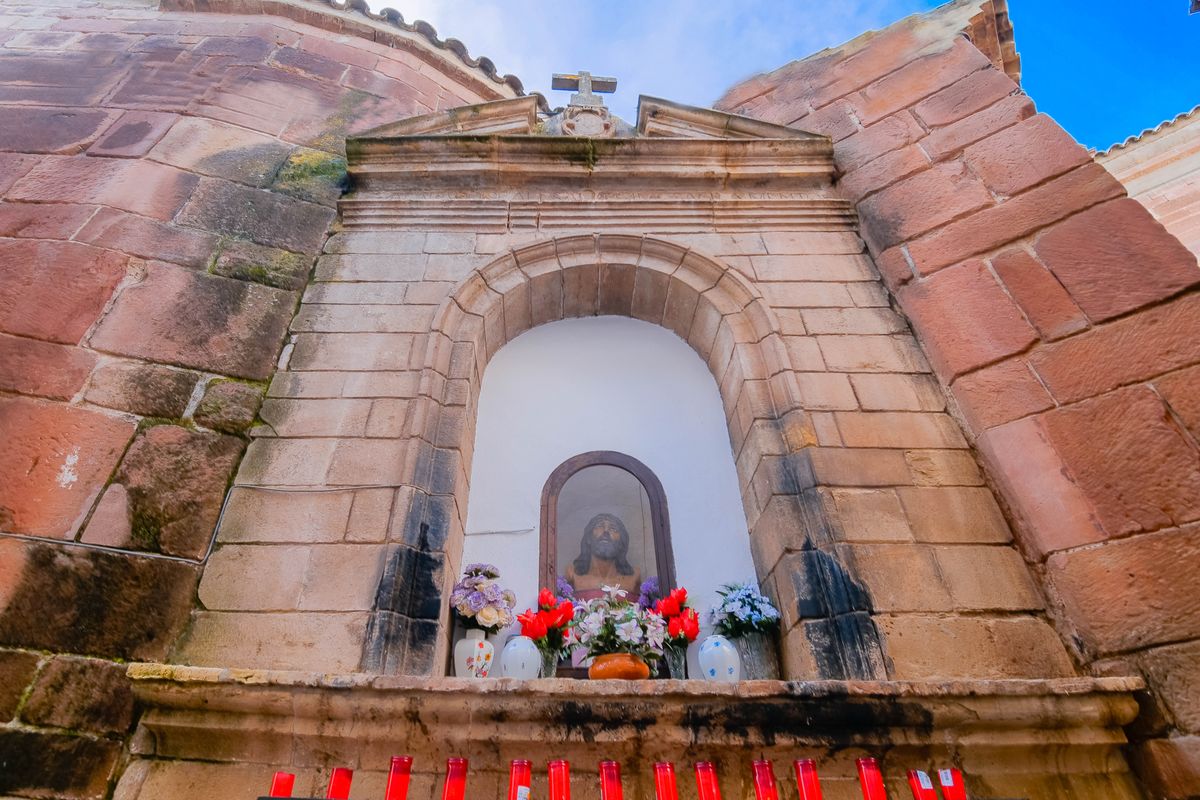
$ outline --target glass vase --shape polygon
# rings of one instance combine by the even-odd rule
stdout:
[[[545,678],[555,678],[557,672],[559,661],[557,653],[541,652],[541,658],[540,677]]]
[[[686,647],[673,647],[669,646],[664,649],[664,657],[667,667],[668,677],[672,679],[681,680],[686,679]]]
[[[760,632],[743,634],[733,640],[740,656],[742,667],[742,680],[780,680],[778,664],[772,641],[768,635]]]

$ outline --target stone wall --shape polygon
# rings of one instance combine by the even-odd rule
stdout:
[[[240,460],[289,323],[331,222],[345,178],[344,136],[385,121],[448,106],[513,96],[515,89],[415,33],[301,3],[245,4],[226,4],[235,14],[164,13],[146,1],[7,3],[0,10],[0,412],[0,648],[0,718],[11,721],[0,733],[0,795],[103,796],[131,716],[130,698],[111,659],[160,659],[186,623],[227,485]]]
[[[1134,733],[1144,741],[1133,753],[1151,789],[1174,798],[1200,794],[1200,583],[1200,406],[1200,292],[1197,259],[1059,127],[1020,92],[978,20],[990,13],[1003,20],[1003,4],[956,3],[750,80],[728,92],[719,107],[833,136],[842,194],[857,204],[867,245],[898,305],[908,317],[1015,524],[1023,554],[1050,594],[1059,633],[1078,658],[1098,673],[1141,671],[1155,690]],[[966,30],[977,44],[953,33]]]
[[[1129,195],[1147,207],[1151,214],[1194,253],[1200,254],[1200,106],[1192,110],[1096,155],[1096,160],[1124,184]]]

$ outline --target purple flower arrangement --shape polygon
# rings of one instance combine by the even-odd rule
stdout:
[[[659,580],[657,576],[651,576],[641,583],[639,590],[639,596],[637,600],[637,605],[643,609],[651,609],[662,596]]]
[[[462,577],[453,588],[450,600],[453,610],[468,629],[477,628],[492,634],[514,623],[515,617],[512,611],[517,601],[513,591],[501,588],[497,582],[500,575],[498,568],[488,564],[476,563],[466,566]]]

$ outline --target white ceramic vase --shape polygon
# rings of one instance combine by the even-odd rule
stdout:
[[[541,665],[541,654],[534,642],[530,637],[520,635],[509,638],[502,651],[500,661],[500,670],[503,677],[515,678],[525,680],[537,678]]]
[[[491,670],[495,649],[493,644],[486,640],[484,631],[477,629],[468,629],[464,638],[455,643],[454,656],[455,676],[460,677],[487,678]]]
[[[736,648],[725,636],[714,634],[707,637],[700,646],[698,657],[703,679],[709,681],[734,683],[741,679],[740,657]]]

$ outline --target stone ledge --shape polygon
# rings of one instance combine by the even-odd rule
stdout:
[[[183,780],[203,768],[206,781],[257,771],[287,768],[309,776],[315,786],[329,766],[342,765],[367,771],[382,769],[391,755],[407,752],[420,763],[421,798],[435,798],[439,764],[449,754],[471,758],[474,785],[488,787],[481,797],[498,793],[508,758],[567,758],[586,766],[602,757],[620,760],[640,784],[633,797],[651,797],[646,766],[654,760],[716,760],[726,780],[740,784],[753,758],[768,757],[780,764],[799,756],[819,757],[826,776],[849,787],[857,754],[882,757],[891,772],[955,763],[968,773],[977,796],[1043,798],[1086,796],[1095,800],[1127,800],[1138,795],[1119,750],[1126,740],[1122,729],[1138,712],[1132,693],[1144,685],[1134,678],[920,682],[747,682],[725,686],[696,681],[475,680],[210,668],[134,663],[127,670],[144,713],[131,746],[132,756],[164,781]],[[194,800],[223,797],[216,789]]]

